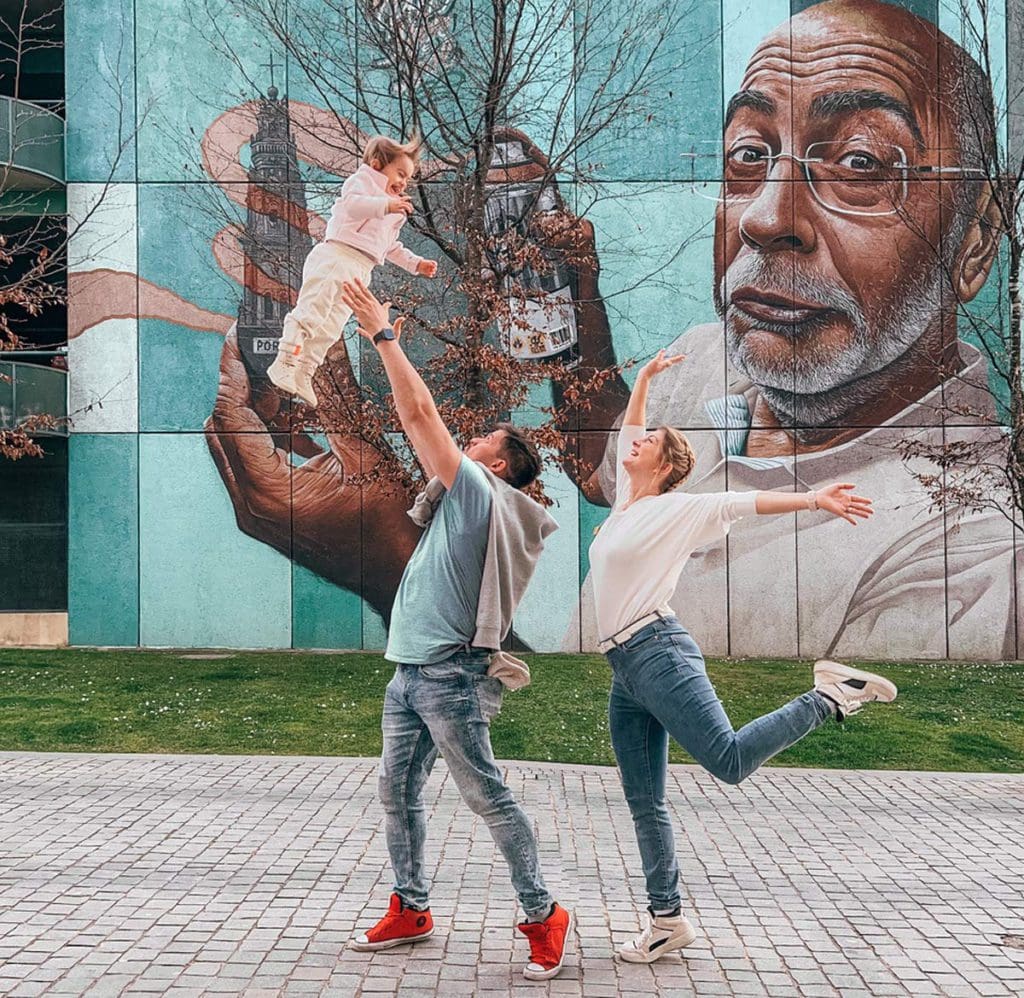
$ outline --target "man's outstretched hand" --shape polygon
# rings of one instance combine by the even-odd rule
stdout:
[[[341,297],[344,304],[350,308],[358,323],[357,332],[372,343],[374,336],[383,329],[390,326],[398,340],[406,318],[400,317],[392,323],[390,317],[391,301],[381,303],[360,279],[356,278],[353,282],[343,282]]]

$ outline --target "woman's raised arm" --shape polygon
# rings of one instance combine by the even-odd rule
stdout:
[[[659,353],[640,369],[632,390],[622,424],[626,426],[641,426],[646,428],[646,408],[647,398],[650,381],[657,375],[684,360],[686,356],[682,354],[666,358],[664,348]]]

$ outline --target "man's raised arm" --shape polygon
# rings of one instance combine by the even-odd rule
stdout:
[[[442,421],[428,388],[399,345],[404,318],[398,318],[392,327],[389,317],[389,303],[381,303],[359,279],[343,285],[342,299],[352,310],[359,324],[358,332],[375,345],[382,360],[392,391],[402,428],[427,475],[438,476],[447,489],[451,487],[456,477],[462,456],[449,431]],[[393,328],[394,338],[375,340],[377,333],[388,328]]]

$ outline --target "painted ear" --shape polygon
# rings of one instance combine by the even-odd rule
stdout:
[[[960,302],[970,302],[985,284],[997,254],[1002,233],[1002,223],[999,196],[993,189],[992,182],[986,180],[973,209],[974,216],[965,237],[953,273],[953,289]]]

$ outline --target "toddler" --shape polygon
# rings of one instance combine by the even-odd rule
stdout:
[[[311,380],[332,345],[340,338],[352,311],[341,301],[342,283],[358,278],[368,285],[373,267],[388,261],[423,277],[435,277],[438,262],[417,256],[399,242],[398,233],[414,207],[405,192],[416,171],[420,149],[418,141],[402,144],[384,136],[376,136],[367,142],[359,169],[346,180],[333,207],[324,242],[314,247],[304,262],[302,282],[296,305],[285,318],[276,359],[266,372],[273,385],[315,407],[317,403]]]

